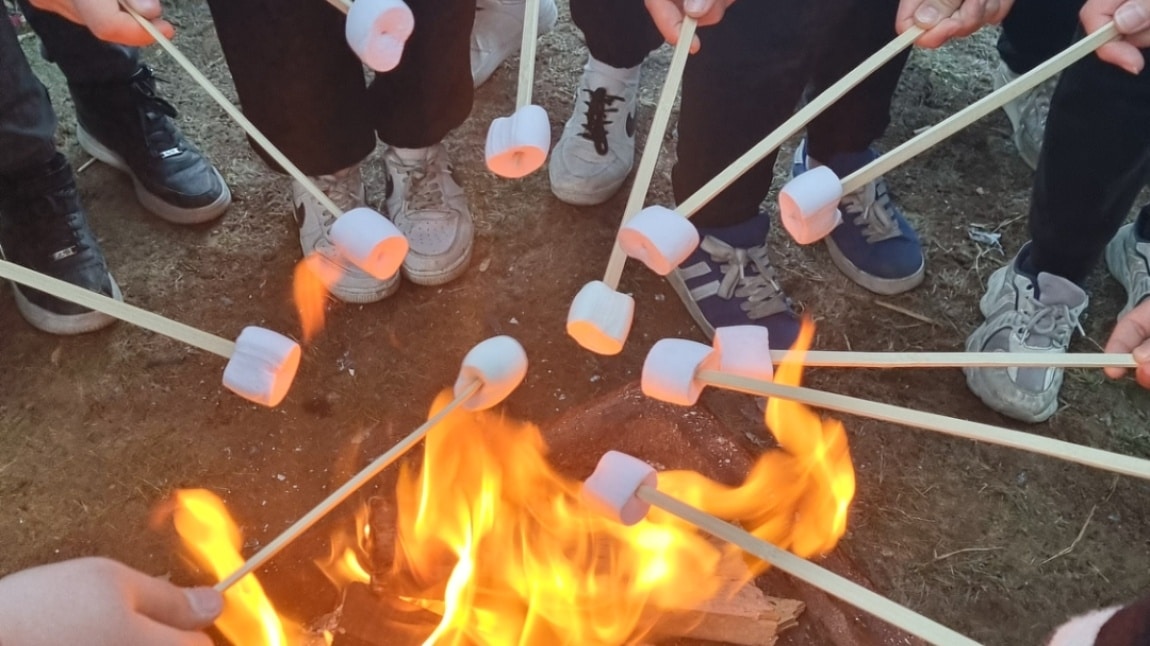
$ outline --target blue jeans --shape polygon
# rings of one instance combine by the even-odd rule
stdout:
[[[55,153],[56,118],[46,89],[33,73],[20,46],[14,28],[8,20],[0,20],[0,175],[12,175],[48,162]],[[70,85],[114,82],[127,79],[137,71],[139,64],[137,50],[100,41],[86,29],[54,14],[34,9],[21,0],[22,9],[30,24],[40,38],[44,56],[61,68]]]

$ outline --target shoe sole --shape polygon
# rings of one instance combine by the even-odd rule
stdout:
[[[872,275],[855,266],[841,251],[831,237],[827,237],[825,242],[833,262],[841,272],[853,281],[871,292],[883,295],[897,295],[918,287],[925,280],[925,258],[915,273],[906,277],[894,279],[884,278]]]
[[[630,169],[627,175],[617,183],[595,191],[568,191],[558,187],[552,182],[551,191],[556,198],[567,204],[575,206],[596,206],[604,203],[612,198],[621,189],[630,173]]]
[[[221,194],[211,203],[200,207],[190,208],[180,208],[169,203],[148,191],[122,157],[102,144],[78,125],[77,136],[80,146],[93,157],[105,164],[128,175],[132,180],[137,198],[143,207],[158,217],[173,224],[186,225],[202,224],[219,218],[228,208],[232,200],[230,189],[216,168],[211,169],[223,188]]]
[[[351,290],[341,289],[338,284],[332,287],[330,292],[332,296],[343,303],[354,304],[368,304],[381,301],[395,294],[399,289],[401,280],[396,279],[383,282],[378,290]]]
[[[18,311],[28,323],[38,330],[55,335],[69,336],[83,334],[106,328],[116,321],[116,318],[99,311],[95,311],[74,315],[61,315],[42,308],[26,298],[19,288],[13,286]],[[109,275],[112,291],[112,298],[123,303],[122,292],[114,279]]]
[[[667,281],[678,296],[688,311],[694,321],[704,333],[708,340],[712,340],[715,332],[714,328],[705,317],[691,295],[690,290],[683,279],[681,278],[674,271],[666,276]]]
[[[405,263],[402,267],[403,276],[414,284],[422,286],[438,286],[451,282],[464,274],[469,266],[472,257],[473,247],[469,246],[464,255],[446,269],[422,272],[410,269]]]
[[[1105,250],[1105,259],[1108,271],[1126,290],[1127,300],[1125,307],[1120,312],[1117,318],[1122,318],[1132,310],[1136,305],[1129,277],[1125,240],[1125,225],[1120,232],[1107,246]]]

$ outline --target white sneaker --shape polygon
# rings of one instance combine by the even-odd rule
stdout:
[[[1032,169],[1036,169],[1043,142],[1045,126],[1050,107],[1050,102],[1059,79],[1056,75],[1002,107],[1012,124],[1013,141],[1020,156]],[[1015,73],[1004,63],[1000,63],[993,75],[994,86],[996,90],[1021,76]]]
[[[338,252],[329,237],[330,229],[337,219],[333,214],[321,205],[317,199],[298,182],[292,180],[292,193],[295,218],[299,227],[300,243],[304,256],[315,253],[329,265],[333,273],[340,276],[339,280],[329,287],[333,296],[346,303],[369,303],[381,300],[395,293],[399,286],[399,274],[382,281],[373,277],[349,262]],[[330,175],[309,177],[333,202],[345,212],[365,204],[365,191],[359,164]]]
[[[561,200],[570,204],[584,206],[602,204],[617,192],[632,170],[635,154],[636,108],[641,66],[627,69],[614,68],[589,57],[576,92],[574,111],[552,152],[549,163],[549,173],[552,192]]]
[[[1136,222],[1122,226],[1106,248],[1105,257],[1108,270],[1123,286],[1127,292],[1127,302],[1119,314],[1119,318],[1123,317],[1142,302],[1150,297],[1150,240],[1143,239],[1137,235]]]
[[[424,149],[403,149],[388,147],[384,154],[388,175],[387,205],[391,219],[408,240],[410,248],[402,267],[404,275],[413,283],[429,286],[447,283],[463,274],[471,258],[474,236],[474,227],[464,191],[454,180],[447,153],[441,143]]]
[[[471,68],[475,87],[482,85],[509,56],[518,52],[521,46],[525,9],[525,0],[477,0],[475,17],[471,39]],[[558,10],[554,0],[540,0],[538,27],[537,35],[541,36],[551,31],[558,21]]]

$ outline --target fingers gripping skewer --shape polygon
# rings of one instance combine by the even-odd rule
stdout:
[[[641,381],[644,394],[655,399],[681,405],[693,405],[707,385],[759,396],[776,397],[801,402],[811,406],[913,427],[1031,452],[1121,474],[1150,480],[1150,461],[1014,430],[807,388],[774,383],[764,378],[717,371],[723,360],[710,347],[700,343],[679,339],[663,339],[656,343],[648,355],[643,368]]]
[[[583,287],[572,302],[567,319],[567,331],[582,347],[602,355],[612,355],[620,352],[630,331],[634,309],[634,299],[616,291],[626,259],[623,249],[617,244],[613,247],[603,281],[591,281]],[[642,155],[625,209],[622,222],[623,226],[638,213],[647,194],[679,87],[697,24],[693,18],[687,17],[683,22]]]
[[[612,450],[602,457],[592,475],[584,483],[581,496],[589,505],[618,521],[628,525],[635,524],[645,517],[651,506],[657,507],[773,565],[783,571],[893,625],[930,643],[961,646],[978,644],[968,638],[845,578],[759,538],[744,530],[700,510],[658,490],[656,471],[642,460]]]
[[[912,45],[924,31],[915,26],[904,33],[873,54],[838,81],[826,89],[735,161],[696,191],[673,210],[657,205],[647,207],[621,227],[618,240],[620,246],[628,256],[638,259],[660,275],[666,275],[687,258],[698,244],[698,235],[693,226],[686,221],[749,170],[791,138],[799,133],[813,120],[881,67]]]
[[[253,326],[246,327],[234,342],[103,295],[37,272],[4,260],[0,260],[0,277],[13,281],[94,310],[228,359],[223,376],[223,385],[237,394],[256,403],[271,407],[277,406],[286,396],[299,366],[301,351],[299,345],[290,339],[273,331]]]
[[[515,113],[508,117],[497,118],[490,124],[485,147],[485,155],[488,168],[497,175],[512,179],[523,177],[541,168],[546,160],[550,147],[550,125],[546,111],[541,107],[531,103],[537,47],[540,0],[526,0]]]
[[[791,180],[779,193],[780,215],[784,225],[793,238],[801,244],[809,244],[825,237],[838,223],[837,205],[842,196],[855,191],[929,149],[1040,84],[1120,35],[1115,24],[1111,22],[1027,73],[901,145],[840,181],[833,171],[825,167],[814,169]]]
[[[414,29],[414,17],[408,5],[402,0],[357,0],[353,3],[349,0],[325,0],[348,16],[345,26],[345,37],[350,47],[367,66],[378,72],[386,72],[395,68],[401,60],[404,46]]]
[[[320,204],[338,218],[331,228],[330,238],[342,255],[369,275],[381,280],[391,278],[399,269],[408,250],[408,241],[391,221],[368,207],[359,207],[345,213],[325,194],[233,105],[154,25],[126,4],[125,0],[120,0],[121,7],[135,19],[177,63],[187,71],[192,77],[250,137],[290,175],[310,192]]]
[[[501,402],[522,382],[527,370],[527,357],[521,345],[510,337],[501,336],[488,339],[474,347],[465,357],[457,380],[454,386],[455,398],[423,424],[371,463],[264,547],[233,573],[216,585],[215,589],[221,593],[267,562],[368,482],[406,453],[445,418],[458,408],[475,411],[490,408]]]

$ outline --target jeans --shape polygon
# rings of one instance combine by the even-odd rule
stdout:
[[[1106,246],[1129,213],[1141,189],[1150,178],[1150,68],[1134,76],[1091,55],[1065,70],[1053,95],[1031,199],[1029,226],[1032,242],[1027,271],[1048,272],[1082,284],[1100,260]],[[1150,50],[1143,50],[1143,56],[1150,56]]]
[[[46,89],[33,73],[20,46],[14,28],[8,20],[2,20],[0,26],[0,175],[12,175],[48,162],[55,153],[56,118]],[[137,50],[100,41],[85,28],[70,22],[54,14],[34,9],[21,0],[22,11],[41,40],[45,57],[60,67],[70,85],[104,83],[127,79],[138,70]]]
[[[408,0],[416,25],[397,68],[365,81],[363,64],[345,43],[344,29],[345,15],[322,0],[208,0],[212,15],[245,115],[307,175],[329,174],[359,163],[374,149],[376,136],[389,145],[407,148],[420,148],[436,144],[467,119],[472,107],[473,85],[470,69],[470,37],[475,8],[474,0]],[[279,166],[264,155],[265,160],[275,169]]]

